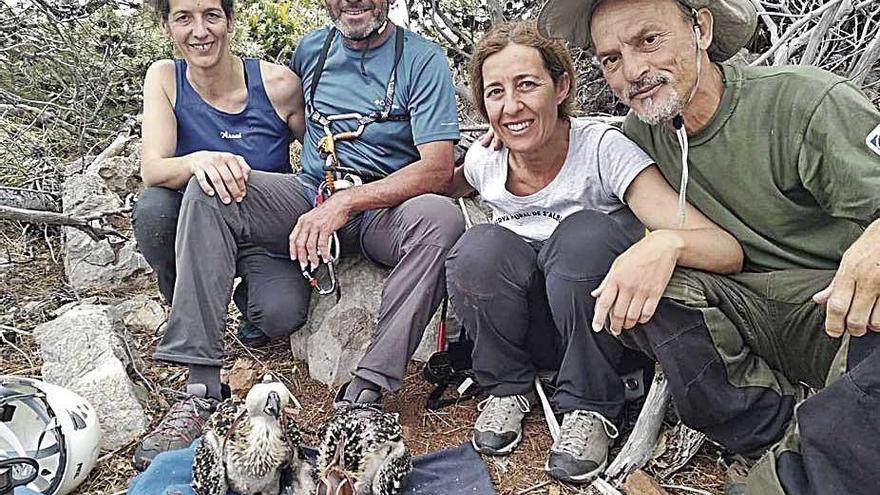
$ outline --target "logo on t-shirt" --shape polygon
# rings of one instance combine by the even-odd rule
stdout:
[[[243,137],[242,136],[241,132],[231,133],[227,131],[221,131],[219,136],[223,139],[240,139]]]
[[[880,155],[880,124],[874,130],[870,132],[866,138],[866,143],[869,148],[877,154]]]

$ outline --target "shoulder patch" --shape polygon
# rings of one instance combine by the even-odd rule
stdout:
[[[874,152],[880,156],[880,124],[868,134],[865,141],[868,147]]]

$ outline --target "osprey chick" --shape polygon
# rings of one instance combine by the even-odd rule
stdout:
[[[202,440],[195,452],[192,487],[197,495],[226,495],[227,490],[233,490],[243,495],[278,495],[282,489],[282,478],[293,478],[293,493],[309,493],[313,487],[310,470],[301,449],[301,437],[296,421],[284,410],[290,401],[295,400],[285,386],[267,375],[261,383],[255,384],[248,393],[244,403],[229,398],[219,405],[216,411],[207,422]]]
[[[385,413],[373,406],[362,404],[352,404],[338,410],[332,415],[321,431],[316,470],[318,480],[317,495],[393,495],[399,492],[402,482],[411,471],[411,456],[404,443],[396,414]]]

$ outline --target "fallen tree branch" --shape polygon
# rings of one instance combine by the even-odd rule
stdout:
[[[83,232],[95,241],[99,241],[109,237],[116,237],[124,239],[125,236],[114,230],[94,226],[90,224],[90,220],[61,213],[47,211],[33,210],[4,206],[0,206],[0,220],[6,220],[30,223],[56,225],[65,226],[75,228]]]
[[[865,80],[872,68],[880,58],[880,28],[874,37],[855,64],[849,75],[853,83],[857,86],[862,86]]]
[[[666,377],[658,367],[641,411],[638,417],[634,428],[623,447],[605,471],[605,477],[623,479],[630,473],[644,466],[652,455],[671,395]]]

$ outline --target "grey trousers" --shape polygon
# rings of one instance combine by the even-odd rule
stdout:
[[[263,249],[256,246],[242,246],[239,250],[236,263],[236,275],[242,279],[236,288],[233,299],[241,313],[252,323],[272,338],[285,338],[303,325],[307,316],[307,305],[290,305],[290,294],[296,293],[307,302],[311,291],[305,282],[297,266],[285,257],[270,256]],[[133,214],[134,233],[139,249],[158,276],[159,290],[166,302],[171,303],[176,279],[175,243],[178,221],[183,195],[178,191],[160,187],[151,187],[145,189],[138,199]]]
[[[242,246],[255,246],[269,253],[289,256],[288,237],[300,215],[313,208],[310,194],[295,175],[253,171],[248,182],[248,194],[242,202],[225,205],[216,198],[207,196],[192,180],[184,195],[177,236],[177,278],[166,332],[155,353],[157,359],[186,364],[221,366],[223,358],[223,335],[226,306],[235,273],[236,258]],[[445,296],[445,276],[444,261],[449,250],[464,230],[464,222],[460,212],[451,199],[436,195],[423,195],[408,200],[395,207],[353,216],[339,233],[345,252],[357,246],[373,261],[393,268],[384,285],[376,332],[355,374],[393,392],[400,388],[408,361],[417,348],[429,319]],[[307,308],[309,297],[294,293],[288,295],[291,307]]]
[[[582,211],[567,217],[544,244],[530,244],[508,229],[497,225],[485,224],[475,226],[463,235],[446,260],[448,290],[457,315],[474,339],[473,368],[477,381],[493,395],[500,396],[523,394],[531,388],[535,374],[540,370],[558,370],[553,400],[558,413],[580,410],[596,411],[613,420],[621,413],[624,402],[623,384],[619,373],[629,364],[647,364],[647,359],[627,349],[607,332],[595,333],[590,328],[595,301],[589,294],[601,282],[615,258],[632,244],[633,240],[608,215],[593,211]]]

